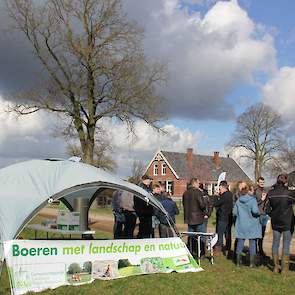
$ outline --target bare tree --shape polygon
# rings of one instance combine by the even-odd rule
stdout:
[[[131,175],[128,180],[129,181],[133,183],[138,184],[140,182],[141,178],[143,175],[145,171],[145,166],[143,162],[144,161],[137,160],[133,160],[132,168],[131,171]]]
[[[295,146],[294,139],[288,139],[290,140],[285,140],[284,144],[283,144],[279,153],[269,162],[267,166],[267,170],[268,170],[270,175],[274,177],[281,173],[288,173],[294,171],[295,167]]]
[[[92,164],[103,169],[113,171],[117,168],[117,164],[111,156],[111,154],[113,151],[113,147],[111,143],[111,139],[106,131],[102,129],[97,129],[96,134],[98,135],[95,137],[100,139],[95,142],[93,157],[93,161]],[[73,156],[77,156],[81,158],[83,157],[82,151],[80,146],[75,139],[75,137],[71,137],[70,139],[68,135],[65,137],[69,139],[67,147],[67,151],[69,155]]]
[[[271,108],[261,103],[259,103],[250,107],[237,118],[237,125],[229,144],[233,149],[241,149],[244,153],[241,157],[245,157],[254,163],[254,174],[256,179],[260,176],[267,163],[274,159],[277,154],[281,151],[283,144],[283,124],[280,115]]]
[[[6,0],[8,11],[15,25],[15,29],[22,32],[30,43],[35,57],[40,61],[44,69],[45,77],[40,80],[37,87],[24,91],[18,95],[19,102],[12,109],[20,115],[28,114],[41,110],[60,114],[75,130],[78,139],[83,161],[92,165],[95,161],[95,143],[101,140],[97,136],[96,127],[103,118],[115,118],[126,123],[131,132],[134,122],[139,119],[143,120],[152,126],[158,129],[158,122],[163,118],[159,108],[164,99],[156,94],[156,86],[165,79],[165,70],[162,64],[149,62],[145,57],[142,47],[143,32],[135,23],[128,20],[122,9],[121,0],[46,0],[42,1],[30,0]]]

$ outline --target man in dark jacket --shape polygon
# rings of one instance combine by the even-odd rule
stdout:
[[[201,192],[202,190],[204,202],[205,203],[205,207],[204,214],[205,212],[204,219],[204,232],[208,232],[207,231],[208,220],[212,213],[213,209],[213,204],[210,197],[209,196],[208,191],[205,189],[203,184],[201,182],[200,187]]]
[[[184,192],[183,197],[184,219],[184,223],[188,224],[188,232],[204,232],[204,211],[206,208],[202,192],[199,188],[200,182],[197,178],[192,178],[190,182],[190,186],[188,190]],[[197,253],[196,248],[196,240],[190,236],[188,239],[188,246],[191,251]],[[201,255],[204,255],[204,243],[202,240],[201,249]]]
[[[263,241],[265,233],[267,223],[270,217],[266,214],[265,210],[266,202],[266,197],[267,193],[264,187],[265,181],[263,177],[259,177],[257,180],[257,187],[255,190],[255,194],[257,201],[258,207],[261,215],[260,216],[260,220],[262,227],[262,238],[258,239],[257,240],[257,244],[258,252],[261,257],[265,257],[265,254],[263,250]]]
[[[152,234],[152,222],[153,210],[153,206],[144,200],[136,196],[134,196],[134,207],[137,217],[138,215],[139,221],[139,227],[138,238],[150,238]],[[152,179],[147,175],[142,176],[142,182],[138,185],[141,187],[147,191],[147,192],[151,193],[152,191],[150,187]]]
[[[232,225],[233,195],[229,190],[228,185],[226,181],[221,181],[219,187],[219,196],[214,202],[214,206],[216,209],[216,231],[218,235],[218,241],[215,248],[216,253],[219,254],[223,249],[223,239],[225,235],[227,243],[226,248],[227,252],[231,250],[231,229]]]
[[[273,232],[273,238],[272,253],[275,267],[274,268],[274,272],[279,273],[279,257],[278,253],[280,244],[281,235],[283,235],[283,253],[281,263],[281,272],[287,272],[289,268],[289,258],[290,244],[292,239],[292,235],[294,230],[294,219],[293,206],[295,202],[295,191],[290,191],[287,187],[288,179],[288,175],[282,174],[277,177],[277,182],[274,186],[268,193],[267,197],[269,201],[268,202],[267,211],[270,215]]]

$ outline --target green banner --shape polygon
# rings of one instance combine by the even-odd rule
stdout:
[[[37,292],[49,288],[54,288],[65,285],[78,285],[92,282],[96,279],[106,280],[120,278],[135,275],[155,273],[188,272],[196,272],[202,270],[193,258],[183,242],[180,238],[176,238],[127,240],[95,240],[85,241],[81,240],[65,241],[61,240],[57,241],[53,240],[12,240],[4,243],[4,253],[10,277],[12,292],[14,294],[23,294],[29,291],[33,291]]]

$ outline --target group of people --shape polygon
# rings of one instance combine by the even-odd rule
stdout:
[[[169,193],[166,192],[166,186],[162,183],[157,183],[152,185],[152,179],[148,175],[144,175],[139,185],[143,189],[154,196],[164,208],[168,214],[168,216],[163,213],[161,209],[154,206],[146,200],[133,195],[131,192],[117,190],[113,193],[112,204],[112,208],[115,220],[113,230],[115,239],[130,239],[134,238],[134,234],[137,218],[139,221],[137,238],[151,238],[155,237],[155,232],[158,228],[160,238],[171,237],[174,235],[171,229],[171,225],[175,224],[175,215],[180,214],[176,203],[172,199]]]
[[[284,272],[288,270],[290,247],[294,226],[293,204],[295,203],[295,191],[288,190],[288,175],[280,173],[275,184],[266,192],[264,177],[259,177],[255,186],[242,181],[238,182],[234,195],[229,189],[227,181],[221,181],[216,195],[210,196],[198,178],[192,178],[182,198],[184,213],[184,221],[188,226],[188,231],[206,233],[208,221],[214,207],[216,211],[216,232],[218,236],[218,240],[214,250],[215,255],[228,254],[234,253],[237,266],[241,266],[245,240],[249,240],[250,267],[256,266],[258,255],[261,261],[266,257],[263,247],[263,241],[267,223],[270,217],[273,231],[272,253],[274,264],[274,272]],[[165,209],[168,215],[149,202],[126,191],[114,191],[112,205],[115,220],[114,227],[114,239],[128,238],[133,238],[137,220],[139,220],[137,238],[154,238],[157,228],[160,237],[171,237],[175,235],[171,228],[175,223],[175,217],[179,212],[177,205],[166,190],[165,185],[161,183],[152,184],[152,180],[148,175],[144,175],[139,186],[154,196]],[[198,249],[195,237],[188,237],[188,248],[195,254],[200,252],[201,256],[205,256],[205,238],[201,239],[200,249]],[[281,264],[279,264],[279,249],[281,236],[283,236],[283,249]],[[235,242],[232,250],[232,229],[233,225],[235,229]]]
[[[257,260],[257,253],[262,259],[266,256],[263,249],[263,240],[267,223],[270,217],[273,231],[273,236],[272,253],[275,273],[288,271],[290,247],[294,225],[293,205],[295,202],[295,191],[288,190],[288,175],[284,174],[280,174],[277,178],[276,184],[272,186],[268,193],[265,189],[263,176],[258,178],[256,187],[241,181],[237,185],[236,193],[232,194],[226,181],[220,182],[218,195],[208,198],[207,193],[202,186],[197,178],[193,178],[188,189],[183,195],[184,219],[185,223],[188,224],[188,231],[197,232],[206,232],[206,224],[214,206],[216,209],[216,231],[218,235],[218,241],[215,247],[215,254],[218,255],[222,252],[226,254],[230,253],[232,249],[232,226],[235,226],[235,238],[234,249],[237,267],[241,265],[245,240],[249,240],[250,267],[256,266]],[[279,249],[281,236],[283,236],[283,251],[281,261],[279,265]],[[188,238],[188,246],[196,252],[195,238]],[[204,239],[201,242],[201,255],[205,254]],[[226,242],[224,247],[224,238]]]

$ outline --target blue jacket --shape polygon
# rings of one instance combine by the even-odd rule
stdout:
[[[235,204],[233,211],[233,215],[236,216],[236,222],[235,226],[236,234],[236,238],[247,239],[256,239],[262,237],[262,227],[260,221],[260,214],[255,196],[247,195],[241,195]]]
[[[176,204],[171,198],[167,197],[164,198],[160,200],[160,201],[164,208],[167,212],[172,221],[175,223],[175,215],[177,215],[179,214],[179,210]],[[159,220],[161,224],[168,225],[167,219],[164,213],[158,209],[156,209],[154,213],[155,215]]]
[[[163,206],[175,224],[175,215],[177,215],[179,214],[179,210],[175,202],[170,198],[166,197],[166,198],[161,200],[161,202]]]

